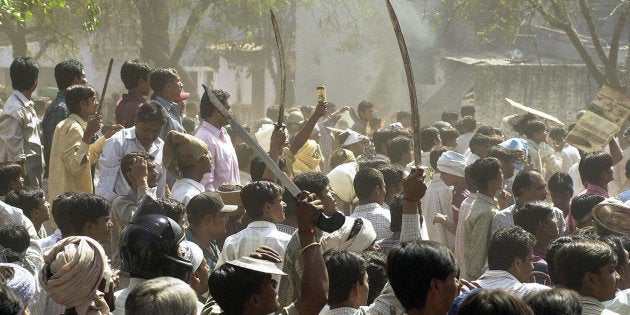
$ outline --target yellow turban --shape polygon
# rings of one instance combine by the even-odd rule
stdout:
[[[172,130],[168,132],[164,141],[163,160],[164,167],[175,177],[178,173],[178,168],[180,169],[194,165],[201,158],[209,153],[207,144],[201,140],[191,135]]]

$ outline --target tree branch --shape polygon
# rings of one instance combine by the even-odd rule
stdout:
[[[592,40],[593,44],[598,55],[603,64],[608,64],[608,58],[605,53],[602,47],[591,15],[589,6],[587,5],[586,0],[579,0],[580,9],[585,20]]]
[[[619,78],[617,70],[619,45],[621,36],[630,13],[630,9],[626,9],[625,11],[620,14],[616,24],[613,34],[610,46],[609,57],[609,61],[606,66],[607,76],[609,80],[609,86],[616,88],[621,88],[621,84]]]
[[[200,0],[197,4],[191,11],[185,26],[182,31],[181,36],[180,36],[172,53],[170,60],[172,64],[179,64],[179,60],[180,60],[191,36],[191,35],[197,27],[200,21],[203,14],[211,4],[212,0]]]

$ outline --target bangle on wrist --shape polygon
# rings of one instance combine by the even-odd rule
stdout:
[[[319,246],[321,245],[317,242],[312,242],[314,243],[311,243],[307,245],[302,248],[300,254],[301,252],[301,256],[304,252],[304,251],[313,246]]]

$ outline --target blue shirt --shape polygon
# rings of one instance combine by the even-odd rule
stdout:
[[[159,95],[156,100],[164,109],[167,117],[168,118],[165,124],[163,125],[161,135],[160,133],[160,138],[164,140],[166,135],[169,131],[174,130],[179,132],[186,133],[181,121],[181,116],[179,110],[179,108],[176,103],[172,103]]]
[[[46,110],[45,114],[42,121],[42,125],[43,137],[42,142],[44,154],[45,165],[44,178],[48,178],[50,156],[52,141],[55,129],[58,123],[69,117],[69,112],[65,103],[65,98],[62,92],[58,91],[57,95],[50,106]]]

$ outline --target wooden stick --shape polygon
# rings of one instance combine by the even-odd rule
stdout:
[[[276,19],[275,15],[272,9],[270,9],[271,19],[274,31],[275,38],[278,50],[278,71],[280,74],[280,97],[279,104],[278,125],[282,125],[284,117],[284,113],[286,92],[286,66],[284,57],[284,53],[282,40],[280,34],[278,23]]]
[[[101,109],[104,102],[106,92],[108,84],[108,82],[110,77],[114,59],[112,57],[109,62],[108,70],[106,76],[99,104],[97,111],[98,115],[99,114],[101,113]]]

